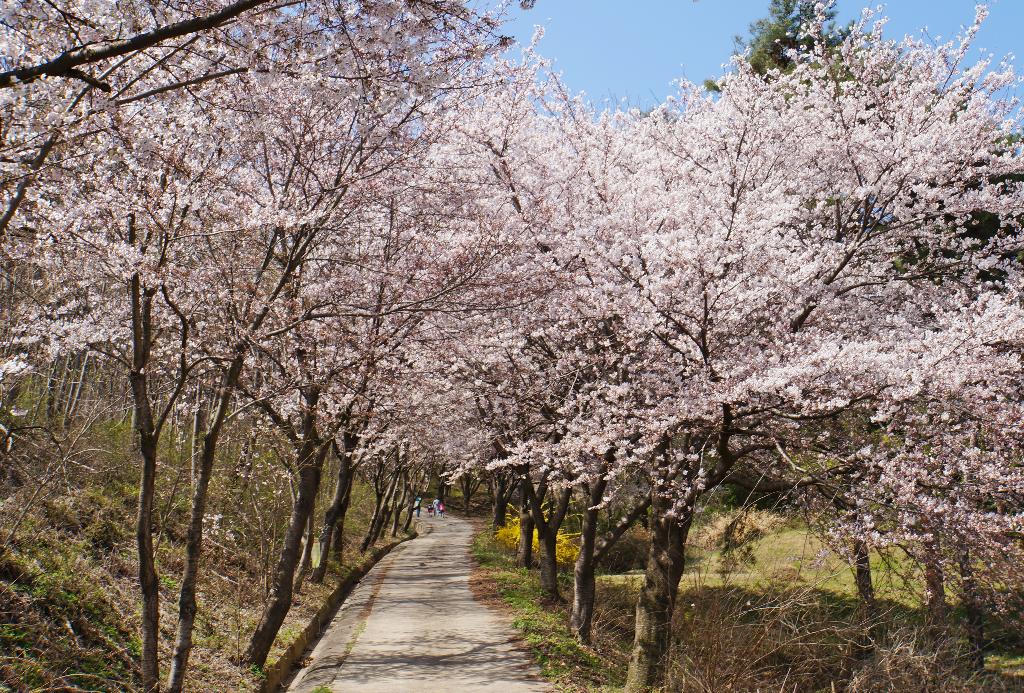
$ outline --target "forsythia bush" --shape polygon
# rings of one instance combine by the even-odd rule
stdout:
[[[515,551],[518,547],[520,527],[520,523],[518,518],[507,520],[505,525],[497,529],[495,533],[495,539],[498,545],[510,551]],[[536,546],[537,539],[535,531],[534,541]]]
[[[559,565],[564,567],[573,566],[579,554],[579,547],[577,541],[579,535],[559,531],[556,541],[556,559]],[[506,521],[505,525],[497,530],[495,537],[497,544],[510,551],[517,551],[520,535],[520,521],[518,517],[513,517]],[[540,551],[537,530],[533,531],[533,550],[535,555]]]

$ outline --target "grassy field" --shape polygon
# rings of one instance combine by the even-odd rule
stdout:
[[[716,548],[697,531],[681,586],[675,628],[670,690],[717,691],[791,690],[802,691],[1024,691],[1024,656],[1018,639],[1010,634],[1000,648],[998,627],[984,676],[938,666],[946,653],[930,651],[919,635],[921,598],[909,563],[897,556],[873,554],[871,561],[881,615],[875,651],[868,660],[858,659],[853,644],[866,629],[859,617],[853,573],[848,563],[798,523],[785,522],[745,546],[741,555]],[[632,607],[643,578],[641,571],[599,575],[593,646],[585,647],[574,641],[568,627],[568,605],[543,601],[536,572],[515,567],[512,556],[483,530],[476,539],[473,552],[480,566],[475,580],[498,597],[547,677],[559,691],[614,691],[622,688],[633,632]],[[565,596],[572,597],[571,574],[562,575]]]
[[[749,559],[732,566],[721,550],[710,550],[699,547],[688,547],[688,563],[681,584],[681,590],[728,586],[756,588],[783,582],[813,586],[843,596],[856,596],[853,572],[849,564],[803,526],[785,526],[750,544]],[[898,557],[871,552],[871,563],[876,593],[878,599],[894,601],[916,609],[920,604],[920,594],[911,580],[916,576],[910,565]],[[628,582],[642,579],[642,571],[637,570],[626,573],[601,575],[599,580]]]

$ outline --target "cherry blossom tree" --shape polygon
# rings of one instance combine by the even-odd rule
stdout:
[[[480,12],[459,1],[405,3],[394,0],[354,0],[338,4],[316,0],[280,6],[261,0],[188,3],[174,6],[135,2],[106,5],[69,0],[50,2],[18,0],[5,8],[0,45],[0,112],[4,117],[0,179],[0,240],[7,234],[21,205],[34,205],[34,182],[63,160],[74,157],[83,137],[97,127],[93,120],[120,108],[145,103],[160,105],[167,94],[179,91],[193,92],[216,82],[230,88],[243,75],[324,75],[335,86],[369,85],[374,96],[396,105],[410,88],[425,97],[445,82],[444,74],[455,75],[505,39],[497,35],[498,20],[492,13]]]
[[[643,228],[640,238],[626,233],[608,256],[636,288],[652,329],[668,350],[656,363],[671,365],[680,388],[653,410],[668,453],[654,467],[652,507],[672,518],[682,533],[654,531],[647,581],[638,603],[636,640],[627,689],[637,691],[657,680],[681,564],[682,544],[698,496],[801,421],[830,416],[864,400],[879,408],[913,379],[935,377],[908,357],[921,342],[920,332],[956,328],[957,319],[937,323],[932,316],[943,306],[956,316],[985,298],[965,294],[957,281],[964,267],[986,268],[1003,256],[1002,238],[983,247],[957,234],[982,209],[1008,220],[1019,217],[1022,198],[1018,184],[999,182],[1022,165],[1018,152],[1001,150],[998,143],[1016,126],[999,92],[1014,79],[1008,70],[988,71],[988,63],[963,66],[972,31],[962,43],[933,47],[916,41],[888,42],[865,20],[836,51],[816,50],[798,56],[794,73],[763,78],[739,62],[714,101],[691,94],[644,124],[654,142],[651,176],[667,195],[649,191],[620,228]]]
[[[1004,90],[1016,82],[1008,67],[965,63],[975,28],[961,41],[935,47],[916,40],[886,41],[869,15],[835,48],[811,41],[790,72],[761,75],[739,60],[711,98],[692,86],[651,115],[625,114],[596,117],[559,94],[535,86],[491,103],[467,138],[491,154],[488,165],[506,193],[494,202],[532,231],[536,246],[528,261],[552,273],[551,292],[510,320],[511,330],[495,329],[487,370],[506,358],[532,392],[534,425],[520,426],[506,462],[570,485],[581,479],[615,479],[619,469],[643,469],[650,489],[652,541],[644,587],[638,600],[636,637],[627,690],[642,690],[660,681],[688,531],[700,497],[732,478],[750,478],[751,468],[772,471],[812,424],[862,407],[877,417],[914,382],[936,382],[937,372],[926,367],[944,347],[921,336],[934,331],[948,335],[997,288],[966,278],[999,267],[1004,283],[1017,281],[1003,262],[1015,245],[1011,234],[997,233],[981,242],[966,231],[980,211],[1008,222],[1021,218],[1020,152],[1003,144],[1019,125]],[[962,338],[980,346],[980,333]],[[546,113],[530,112],[542,100]]]
[[[141,464],[137,536],[142,602],[142,685],[158,690],[159,583],[153,545],[153,506],[162,432],[180,411],[195,416],[198,450],[168,689],[182,691],[192,645],[207,499],[223,431],[240,417],[259,421],[283,442],[295,493],[270,592],[244,660],[261,667],[303,580],[323,581],[329,556],[339,557],[351,484],[358,473],[375,489],[376,506],[363,548],[408,521],[408,499],[431,476],[494,479],[494,523],[517,493],[521,520],[520,562],[531,568],[533,530],[539,535],[541,584],[548,598],[560,599],[555,548],[558,530],[575,499],[583,515],[571,624],[579,639],[588,640],[595,597],[595,566],[630,525],[645,517],[652,532],[626,689],[632,693],[662,684],[688,533],[702,500],[723,484],[805,490],[833,533],[854,546],[862,597],[871,599],[868,547],[900,546],[922,563],[932,621],[945,621],[947,584],[960,588],[975,646],[981,643],[985,608],[979,585],[1004,579],[1020,545],[1022,308],[1017,227],[1024,216],[1019,108],[1006,94],[1018,82],[1009,66],[967,59],[978,24],[950,44],[887,40],[870,12],[840,40],[818,41],[828,15],[822,7],[781,70],[760,71],[738,57],[711,95],[690,83],[654,112],[600,112],[567,91],[530,49],[520,63],[491,58],[501,42],[494,17],[459,2],[195,3],[152,10],[143,4],[43,3],[25,0],[5,11],[0,57],[0,260],[20,272],[16,316],[3,326],[10,346],[0,359],[0,384],[63,353],[98,355],[129,389]],[[315,503],[330,454],[340,463],[318,540]],[[206,417],[185,396],[205,388]]]
[[[856,438],[863,445],[847,451],[844,466],[833,463],[812,471],[832,496],[841,492],[844,501],[840,513],[829,515],[834,533],[877,548],[896,547],[920,565],[925,578],[924,597],[929,627],[939,635],[948,629],[949,621],[946,592],[951,584],[958,584],[967,619],[968,634],[977,666],[983,666],[984,601],[999,609],[1012,608],[993,586],[1019,582],[1019,535],[1024,522],[1019,509],[1024,490],[1020,467],[1021,441],[1019,435],[1021,318],[1019,295],[988,296],[969,310],[935,318],[943,328],[921,338],[928,346],[919,353],[921,372],[874,414],[866,431]],[[981,594],[984,585],[989,585],[987,599]]]
[[[39,314],[53,344],[97,350],[124,365],[132,386],[143,461],[138,537],[143,597],[143,687],[157,688],[158,589],[150,533],[159,433],[199,367],[220,369],[221,383],[205,437],[193,504],[179,612],[179,635],[168,684],[172,691],[182,688],[191,642],[206,493],[219,438],[252,347],[267,337],[263,328],[296,329],[276,321],[279,303],[293,299],[292,283],[320,239],[330,235],[358,203],[341,201],[374,196],[373,176],[405,162],[426,115],[444,113],[444,94],[454,85],[464,89],[478,79],[477,65],[497,43],[493,19],[456,3],[311,5],[245,14],[259,3],[181,10],[197,21],[172,16],[155,18],[159,29],[150,32],[131,6],[89,21],[87,11],[21,2],[6,18],[3,106],[5,110],[2,234],[6,252],[23,259],[36,252],[60,283]],[[110,288],[126,283],[127,297]],[[99,48],[90,43],[118,36]],[[121,40],[127,31],[144,38]],[[77,31],[64,20],[82,21]],[[216,30],[230,20],[230,33]]]

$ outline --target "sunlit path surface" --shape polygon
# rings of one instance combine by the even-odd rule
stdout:
[[[511,641],[512,630],[498,615],[474,599],[469,588],[471,527],[464,519],[423,519],[424,535],[398,547],[369,573],[347,600],[312,653],[311,664],[296,676],[288,691],[310,693],[322,686],[336,693],[422,691],[434,693],[483,691],[522,693],[548,690],[530,659]]]

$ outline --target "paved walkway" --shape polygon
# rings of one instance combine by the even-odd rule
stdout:
[[[421,536],[394,549],[358,585],[337,614],[313,652],[310,665],[298,674],[288,690],[294,693],[311,693],[320,686],[336,693],[470,693],[482,691],[497,693],[531,693],[548,691],[532,661],[511,641],[512,628],[494,611],[474,600],[467,582],[472,565],[469,550],[473,532],[468,521],[450,517],[443,519],[421,519]]]

